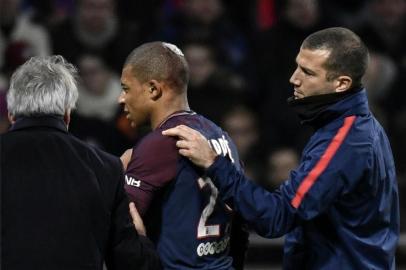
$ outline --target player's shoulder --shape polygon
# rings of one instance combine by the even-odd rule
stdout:
[[[185,125],[198,131],[205,135],[207,137],[211,137],[210,134],[217,134],[222,133],[222,129],[213,122],[202,115],[192,111],[182,113],[174,114],[161,124],[159,128],[161,131],[167,129],[181,125]]]
[[[155,130],[146,135],[133,149],[130,161],[128,165],[126,173],[151,184],[155,186],[159,186],[173,179],[176,174],[177,165],[180,157],[176,145],[176,140],[175,138],[162,135],[162,131],[156,128]]]
[[[162,130],[158,129],[156,129],[144,136],[144,138],[136,145],[135,149],[137,149],[143,151],[155,149],[156,149],[158,152],[160,148],[171,146],[175,146],[176,141],[175,138],[167,136],[162,135]]]

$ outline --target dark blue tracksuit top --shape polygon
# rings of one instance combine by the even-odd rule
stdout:
[[[269,192],[247,180],[244,175],[236,170],[226,158],[218,157],[213,165],[207,170],[207,174],[218,188],[223,200],[232,200],[235,207],[260,235],[270,238],[286,234],[284,253],[284,269],[395,269],[395,252],[399,235],[399,217],[398,192],[394,161],[389,142],[384,130],[371,113],[369,109],[365,89],[341,100],[327,108],[323,113],[324,118],[329,117],[327,123],[318,128],[304,149],[299,167],[292,171],[289,178],[275,192]]]

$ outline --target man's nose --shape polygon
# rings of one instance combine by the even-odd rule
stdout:
[[[297,86],[300,84],[300,80],[297,77],[297,73],[298,69],[296,69],[291,76],[289,80],[290,83],[296,86]]]
[[[124,96],[124,91],[121,91],[121,92],[118,98],[118,103],[120,104],[124,104],[125,101]]]

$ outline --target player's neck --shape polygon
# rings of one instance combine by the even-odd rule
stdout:
[[[151,118],[151,127],[152,129],[156,129],[160,124],[172,114],[179,111],[189,111],[190,109],[186,97],[184,98],[180,98],[173,100],[167,104],[160,104],[163,106],[159,106]]]

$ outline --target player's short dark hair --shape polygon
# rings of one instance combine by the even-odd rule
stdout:
[[[346,75],[352,78],[353,82],[353,86],[357,86],[361,85],[361,80],[366,71],[368,65],[369,57],[368,49],[358,35],[348,29],[340,27],[334,27],[318,31],[308,36],[302,43],[302,48],[311,50],[324,49],[330,51],[330,55],[324,65],[327,71],[327,80],[331,80],[341,75]]]
[[[149,42],[151,43],[146,43],[134,49],[126,59],[125,66],[131,66],[134,75],[142,84],[153,79],[167,83],[174,91],[186,91],[189,78],[189,69],[183,53],[175,45],[163,42]]]

